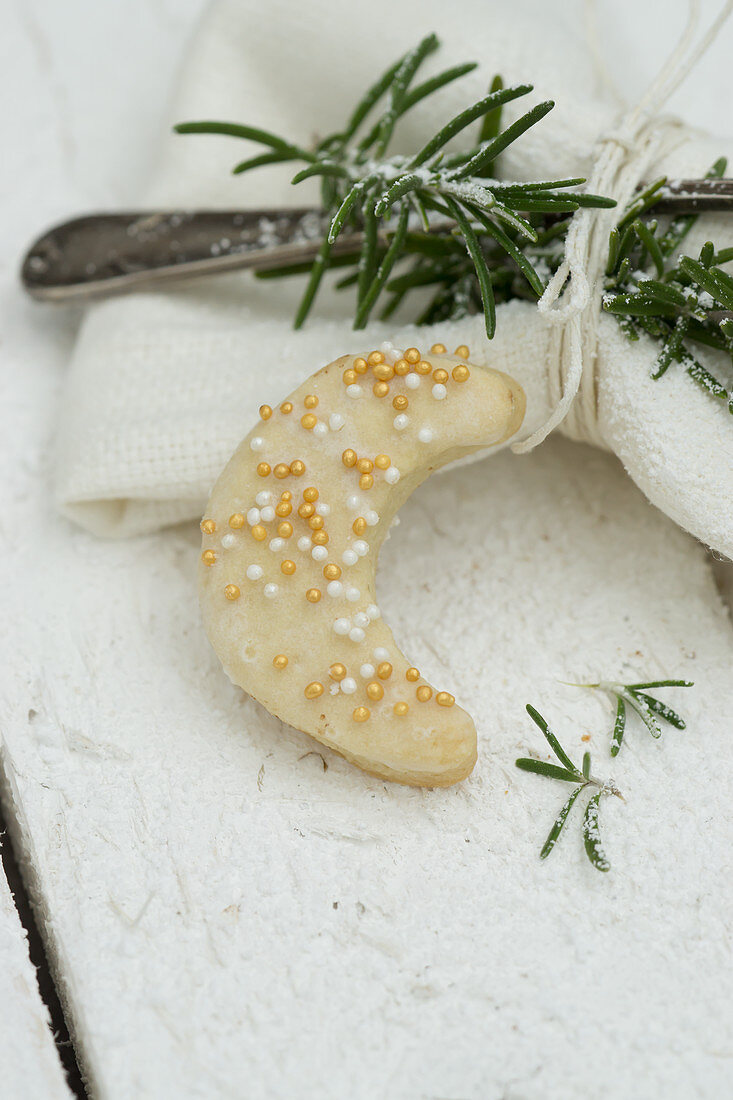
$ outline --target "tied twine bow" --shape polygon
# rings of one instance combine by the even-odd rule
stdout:
[[[575,439],[606,447],[598,424],[597,377],[598,324],[602,301],[602,274],[606,263],[609,234],[650,167],[684,140],[688,128],[677,118],[660,113],[665,103],[702,57],[733,10],[733,0],[729,0],[696,44],[695,35],[699,20],[699,0],[690,0],[688,21],[682,36],[638,104],[623,117],[616,128],[599,139],[594,165],[588,179],[588,191],[614,198],[618,206],[608,209],[585,208],[578,210],[568,231],[564,259],[543,293],[537,307],[552,328],[549,362],[550,397],[554,407],[552,414],[531,436],[511,448],[517,453],[525,453],[536,447],[564,420],[564,433]],[[594,38],[590,46],[599,57]],[[589,0],[589,15],[593,18],[592,4]]]

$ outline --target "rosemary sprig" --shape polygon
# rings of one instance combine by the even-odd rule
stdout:
[[[660,680],[628,684],[623,684],[611,681],[601,681],[591,684],[575,685],[603,691],[616,701],[616,713],[610,751],[612,757],[618,755],[623,743],[626,727],[627,707],[635,712],[655,739],[661,737],[662,729],[657,719],[661,719],[680,730],[686,729],[686,723],[674,710],[660,700],[648,693],[649,688],[686,687],[694,686],[693,682],[681,680]]]
[[[306,165],[291,180],[295,184],[312,177],[320,178],[322,206],[331,223],[312,266],[294,324],[300,328],[310,311],[326,270],[334,264],[333,245],[347,226],[364,232],[360,251],[338,261],[355,267],[339,286],[356,286],[355,328],[364,327],[384,290],[392,292],[382,315],[390,316],[408,293],[419,287],[434,287],[434,297],[417,321],[426,322],[483,310],[488,338],[495,334],[495,303],[513,297],[538,297],[561,254],[568,218],[557,224],[557,218],[585,206],[613,206],[613,200],[573,190],[586,181],[581,178],[528,182],[494,179],[497,157],[553,109],[553,101],[539,102],[507,127],[502,127],[501,107],[533,91],[529,84],[505,88],[499,77],[494,78],[488,94],[453,117],[413,156],[386,154],[399,120],[420,102],[476,67],[472,62],[454,66],[415,85],[414,81],[425,60],[438,49],[438,37],[430,34],[386,70],[359,101],[342,130],[328,135],[311,149],[260,128],[225,122],[189,122],[176,125],[177,132],[222,134],[259,143],[266,151],[237,164],[233,172],[240,174],[265,165],[300,161]],[[448,152],[446,146],[477,122],[478,136],[462,151]],[[261,272],[270,278],[283,272]]]
[[[728,387],[699,362],[690,345],[698,344],[721,350],[733,361],[733,320],[724,312],[733,310],[733,279],[720,266],[733,258],[733,249],[717,250],[711,241],[704,245],[697,259],[680,253],[680,247],[697,219],[697,215],[679,216],[663,226],[656,220],[641,220],[663,192],[666,181],[664,177],[657,180],[636,197],[610,235],[603,307],[616,316],[629,338],[636,341],[642,331],[656,339],[661,345],[652,374],[653,379],[661,379],[673,362],[679,364],[696,383],[714,397],[727,402],[729,410],[733,415],[733,388]],[[720,178],[726,170],[726,160],[722,157],[710,169],[706,178]]]
[[[610,795],[624,799],[612,781],[603,781],[592,776],[590,751],[584,753],[581,768],[577,767],[565,751],[541,714],[528,703],[526,709],[531,718],[542,732],[561,766],[525,756],[516,760],[515,765],[522,770],[554,779],[575,784],[574,789],[562,807],[552,826],[540,853],[540,858],[545,859],[554,847],[581,792],[588,790],[594,791],[586,805],[582,830],[585,852],[595,868],[606,873],[611,867],[602,845],[599,824],[599,808],[602,797]]]

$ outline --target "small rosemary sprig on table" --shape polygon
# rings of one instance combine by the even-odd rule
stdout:
[[[554,847],[573,807],[581,792],[589,789],[595,791],[587,802],[583,822],[582,832],[585,852],[595,868],[606,873],[610,868],[610,863],[602,847],[598,816],[601,799],[609,794],[624,799],[612,781],[603,781],[591,775],[591,757],[588,751],[584,753],[581,768],[577,767],[565,751],[541,714],[531,705],[527,703],[526,710],[545,737],[561,766],[525,756],[515,761],[516,766],[522,770],[554,779],[575,784],[574,789],[560,811],[552,826],[540,853],[540,858],[545,859]]]
[[[673,362],[680,364],[692,380],[714,397],[728,402],[729,411],[733,414],[733,392],[700,363],[690,345],[703,345],[723,351],[733,360],[733,319],[726,312],[733,310],[733,278],[720,267],[733,258],[733,248],[718,250],[711,241],[704,245],[697,259],[679,253],[684,240],[697,220],[697,215],[680,216],[663,225],[655,219],[642,220],[663,192],[667,180],[662,176],[636,197],[610,235],[605,287],[604,308],[618,318],[629,338],[636,340],[642,331],[662,343],[651,377],[661,379]],[[715,179],[724,175],[727,162],[722,157],[710,169],[706,178]]]
[[[590,684],[574,685],[603,691],[616,700],[616,713],[610,751],[612,756],[616,756],[621,749],[626,727],[627,706],[637,714],[652,736],[657,739],[661,736],[662,730],[656,718],[660,718],[680,730],[686,729],[686,723],[672,708],[648,693],[648,689],[675,687],[693,687],[693,682],[681,680],[661,680],[627,684],[605,681]]]
[[[334,262],[333,245],[347,227],[363,231],[363,243],[358,253],[337,258],[339,266],[350,263],[356,268],[340,285],[357,287],[355,328],[364,327],[385,288],[393,293],[383,315],[392,313],[408,291],[420,286],[438,286],[433,301],[418,320],[429,322],[482,309],[488,338],[494,335],[496,298],[542,295],[545,276],[551,273],[548,257],[558,255],[557,246],[569,224],[549,221],[584,206],[614,206],[613,200],[569,190],[585,182],[581,177],[524,183],[492,177],[498,156],[553,108],[553,101],[540,102],[507,127],[501,127],[501,107],[533,91],[529,84],[505,88],[497,76],[487,95],[458,113],[412,156],[387,154],[398,121],[419,103],[476,67],[472,62],[452,67],[415,85],[414,80],[425,59],[438,49],[438,38],[431,34],[387,69],[360,100],[342,130],[327,135],[311,149],[256,127],[226,122],[201,121],[178,124],[177,132],[223,134],[260,143],[267,151],[238,163],[232,171],[238,174],[266,165],[294,161],[306,164],[291,180],[295,184],[312,177],[320,178],[322,208],[331,221],[314,264],[305,266],[310,275],[294,322],[300,328],[309,313],[326,269]],[[467,149],[449,153],[445,146],[474,123],[479,131]],[[276,275],[300,273],[304,268],[298,266],[262,274]],[[395,268],[405,260],[408,268],[398,275]]]

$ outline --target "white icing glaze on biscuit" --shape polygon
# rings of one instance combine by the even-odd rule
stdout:
[[[468,349],[461,346],[453,357],[437,344],[425,358],[417,349],[374,351],[366,357],[343,357],[316,373],[276,409],[262,405],[258,424],[242,443],[215,485],[202,523],[201,604],[207,633],[230,678],[281,719],[308,733],[372,774],[417,786],[451,785],[469,774],[476,760],[476,731],[471,717],[454,703],[453,696],[426,683],[399,650],[374,598],[378,551],[403,501],[433,470],[472,451],[497,444],[516,432],[523,418],[525,401],[521,386],[503,374],[466,363]]]

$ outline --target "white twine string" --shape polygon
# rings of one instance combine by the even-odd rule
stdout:
[[[683,35],[636,106],[627,113],[613,131],[600,137],[587,191],[615,198],[617,207],[609,209],[580,209],[574,216],[567,235],[564,260],[546,288],[537,307],[552,327],[549,361],[550,398],[555,408],[547,420],[529,437],[511,448],[517,453],[525,453],[536,447],[564,420],[564,431],[570,437],[604,446],[597,418],[597,328],[601,310],[602,274],[605,265],[610,231],[649,169],[683,140],[686,126],[678,119],[660,114],[662,107],[702,57],[733,10],[733,0],[728,0],[697,44],[694,40],[699,18],[699,0],[689,0],[689,16]]]

